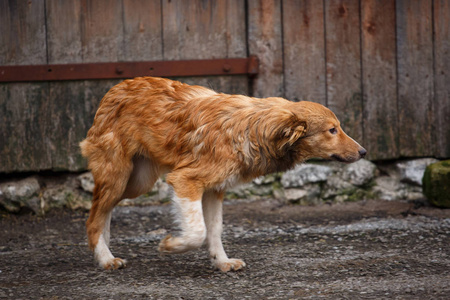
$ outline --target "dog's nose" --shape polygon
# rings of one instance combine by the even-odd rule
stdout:
[[[362,158],[364,158],[365,157],[367,153],[366,149],[362,148],[358,151],[360,156]]]

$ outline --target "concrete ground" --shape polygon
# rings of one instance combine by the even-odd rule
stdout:
[[[43,218],[27,215],[15,216],[3,214],[0,218],[0,298],[9,299],[269,299],[450,299],[450,211],[429,207],[424,203],[368,201],[307,207],[290,205],[269,199],[262,201],[233,201],[224,203],[224,244],[229,256],[244,259],[248,266],[243,271],[223,273],[212,268],[205,249],[175,256],[160,256],[156,250],[158,242],[172,228],[168,205],[140,207],[117,207],[113,215],[111,250],[117,256],[128,259],[129,265],[125,270],[103,271],[96,266],[86,243],[84,225],[87,213],[63,211],[53,212]]]

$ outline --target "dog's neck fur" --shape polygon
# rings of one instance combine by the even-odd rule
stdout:
[[[283,143],[282,139],[289,139],[287,135],[293,131],[300,121],[296,115],[289,109],[292,103],[280,98],[273,98],[269,101],[266,99],[253,99],[259,102],[254,108],[247,111],[241,120],[243,129],[238,132],[234,132],[234,138],[233,143],[236,151],[238,151],[241,165],[241,176],[250,180],[250,176],[255,177],[275,172],[281,172],[292,168],[308,159],[308,152],[299,152],[300,144],[305,144],[300,137],[291,144]],[[273,122],[284,118],[286,122]]]

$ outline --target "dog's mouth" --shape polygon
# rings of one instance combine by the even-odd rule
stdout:
[[[354,159],[352,158],[344,158],[341,156],[336,154],[332,154],[334,155],[331,155],[331,158],[336,161],[344,163],[351,163],[357,160]]]

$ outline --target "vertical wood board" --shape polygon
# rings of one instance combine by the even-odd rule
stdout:
[[[247,43],[246,20],[246,14],[245,1],[239,0],[227,0],[226,5],[226,24],[227,30],[226,34],[227,56],[225,57],[232,58],[238,58],[247,57]]]
[[[390,159],[398,157],[398,153],[397,94],[396,61],[395,11],[395,0],[368,0],[361,2],[362,52],[362,68],[364,120],[364,139],[369,159]]]
[[[434,137],[435,151],[435,155],[440,158],[450,158],[450,2],[446,0],[434,0],[434,30],[435,34],[434,47],[435,69],[435,98],[433,116],[434,132],[436,133]]]
[[[164,59],[170,60],[191,59],[198,59],[221,58],[227,55],[227,28],[226,1],[203,1],[199,0],[189,1],[173,0],[169,1],[165,0],[163,4]]]
[[[118,61],[124,54],[123,38],[122,5],[121,1],[82,1],[51,1],[47,6],[47,18],[49,63],[73,63],[111,61]],[[118,80],[51,82],[47,109],[51,117],[46,131],[52,151],[52,169],[77,171],[86,168],[86,161],[82,158],[79,147],[79,142],[84,139],[88,130],[91,126],[98,104],[103,96]]]
[[[161,0],[123,0],[123,10],[124,41],[123,48],[124,46],[122,60],[125,61],[163,60],[163,43],[161,31],[162,30],[161,19]]]
[[[353,138],[359,142],[363,143],[362,100],[361,77],[360,34],[360,14],[359,1],[355,0],[331,0],[325,2],[326,42],[327,84],[327,104],[340,120],[342,128]]]
[[[117,61],[117,59],[123,57],[123,31],[122,0],[104,0],[100,1],[90,0],[81,0],[81,36],[82,54],[83,62],[104,62]]]
[[[48,83],[13,83],[0,85],[0,172],[39,170],[47,169],[51,164],[51,158],[47,148],[43,127],[48,117],[45,105],[48,89]],[[0,64],[10,65],[46,64],[45,19],[44,1],[0,1],[0,28],[2,28],[0,35]]]
[[[434,93],[433,74],[432,7],[432,0],[419,0],[415,1],[397,0],[396,4],[397,32],[398,86],[399,142],[400,156],[432,156],[434,147],[432,140],[433,104]]]
[[[44,0],[26,1],[15,1],[1,0],[0,3],[0,65],[21,65],[46,64],[45,19]]]
[[[248,44],[250,55],[254,55],[258,56],[260,63],[259,74],[253,82],[253,95],[257,97],[284,96],[283,58],[282,37],[281,0],[248,0]]]
[[[83,81],[78,81],[74,82],[49,82],[49,92],[47,104],[47,110],[51,116],[46,125],[45,132],[47,139],[47,143],[52,155],[52,162],[51,169],[56,170],[76,170],[84,168],[86,166],[81,156],[78,144],[85,134],[87,130],[85,124],[85,113],[77,107],[84,106],[84,99],[83,95],[85,87]],[[83,63],[82,51],[81,28],[81,1],[49,1],[46,6],[47,26],[48,61],[50,64]]]
[[[162,7],[163,15],[163,56],[165,60],[200,59],[206,59],[230,57],[246,57],[245,12],[245,2],[236,0],[218,1],[197,1],[165,0]],[[214,89],[219,92],[248,94],[247,76],[211,76],[204,77],[173,78],[189,84],[196,84]]]
[[[305,0],[285,0],[283,3],[283,36],[284,70],[285,94],[287,99],[295,101],[306,100],[326,104],[325,59],[324,13],[323,1]]]

